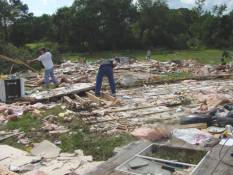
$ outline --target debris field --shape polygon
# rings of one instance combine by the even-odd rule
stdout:
[[[170,137],[170,132],[173,132],[173,137],[183,139],[178,136],[187,134],[186,129],[182,130],[180,128],[195,128],[202,129],[202,132],[208,133],[207,126],[215,126],[223,128],[227,125],[233,125],[232,117],[233,103],[233,84],[231,67],[227,65],[221,66],[203,65],[191,60],[181,61],[177,60],[168,62],[149,61],[149,62],[138,61],[127,57],[120,57],[120,65],[117,66],[114,71],[117,87],[117,94],[116,98],[111,96],[109,92],[108,81],[103,81],[104,90],[100,97],[96,97],[94,92],[96,72],[98,71],[98,64],[94,63],[89,63],[81,61],[74,63],[68,61],[56,67],[55,73],[60,81],[59,87],[47,90],[43,88],[42,74],[29,72],[21,73],[20,77],[25,78],[26,93],[25,97],[9,104],[0,102],[0,142],[12,137],[16,137],[19,143],[25,145],[33,145],[29,150],[25,151],[6,145],[0,145],[0,174],[2,175],[18,173],[27,175],[78,174],[84,174],[95,169],[103,162],[101,161],[94,161],[92,155],[84,155],[83,151],[78,149],[71,153],[63,153],[59,147],[59,140],[53,143],[47,140],[42,141],[39,143],[33,143],[33,139],[26,137],[24,131],[20,130],[5,130],[1,129],[9,122],[22,118],[27,113],[31,113],[39,119],[42,123],[42,129],[32,132],[46,132],[52,137],[56,137],[57,135],[72,132],[67,125],[77,118],[89,128],[91,132],[107,135],[113,135],[116,133],[126,133],[131,134],[137,138],[149,139],[153,141]],[[64,110],[56,116],[54,115],[43,116],[45,111],[53,108],[58,106]],[[205,135],[203,133],[203,138],[198,140],[184,140],[192,144],[201,144],[211,138],[216,138],[220,136],[212,133],[211,137],[206,136],[207,139],[203,139]],[[57,118],[61,118],[66,122],[65,126],[57,122]],[[196,132],[193,135],[197,134],[202,135],[202,133]],[[196,123],[198,117],[202,119]],[[189,120],[194,117],[195,121]]]

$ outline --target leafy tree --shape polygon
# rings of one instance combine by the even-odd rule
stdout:
[[[195,5],[197,5],[193,8],[193,12],[194,10],[199,17],[205,13],[203,12],[205,12],[203,7],[206,1],[207,0],[195,0]]]
[[[74,18],[75,14],[73,9],[66,7],[58,9],[57,13],[52,17],[52,21],[54,29],[54,38],[51,40],[61,43],[62,47],[62,48],[66,50],[66,45],[69,45],[70,41],[71,43],[73,39],[74,38],[78,36],[74,33],[75,29],[75,25],[74,24],[76,23]],[[76,42],[72,43],[73,44]]]
[[[210,27],[208,31],[207,29],[206,36],[206,42],[207,46],[211,47],[224,48],[228,48],[233,46],[233,36],[233,22],[231,17],[227,15],[222,16],[224,17],[218,17],[213,19],[210,24],[209,27]]]
[[[11,25],[17,20],[24,17],[28,14],[28,7],[25,3],[24,5],[20,0],[1,0],[0,3],[0,26],[3,33],[3,37],[5,41],[8,41],[9,33],[8,29],[10,25]]]
[[[219,6],[217,5],[216,4],[213,8],[213,13],[217,16],[219,17],[223,15],[224,11],[226,11],[227,7],[226,4],[223,4]]]
[[[196,0],[196,6],[191,10],[183,8],[177,9],[169,9],[166,0],[136,0],[138,1],[130,0],[75,0],[71,7],[65,7],[58,9],[56,13],[52,15],[43,15],[39,17],[35,17],[32,13],[28,13],[27,5],[23,4],[20,0],[0,0],[0,39],[11,42],[17,46],[22,46],[27,43],[38,42],[43,42],[58,43],[59,50],[65,52],[69,51],[78,52],[83,51],[91,53],[100,50],[141,49],[151,47],[175,49],[198,48],[202,46],[222,48],[223,47],[233,47],[233,11],[228,14],[226,12],[226,5],[215,6],[212,12],[204,10],[205,0]]]
[[[137,6],[139,13],[139,18],[136,24],[134,26],[139,28],[133,30],[137,32],[135,37],[139,38],[141,41],[144,47],[149,47],[153,46],[156,47],[160,46],[164,47],[167,42],[168,37],[167,32],[165,29],[167,25],[166,23],[168,20],[168,12],[169,10],[166,3],[163,1],[157,0],[159,1],[147,0],[139,0]]]

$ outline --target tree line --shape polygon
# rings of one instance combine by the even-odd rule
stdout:
[[[132,0],[75,0],[71,7],[65,7],[58,9],[56,13],[52,15],[44,15],[37,17],[30,13],[27,5],[18,0],[0,0],[0,40],[12,43],[17,46],[23,46],[27,43],[42,41],[49,41],[57,43],[61,51],[66,52],[70,51],[77,52],[90,52],[106,50],[143,49],[151,47],[155,48],[176,49],[195,49],[200,47],[217,48],[233,48],[233,11],[226,13],[227,8],[226,5],[214,6],[214,8],[208,11],[204,10],[203,6],[206,0],[196,0],[196,6],[192,9],[183,8],[177,9],[169,9],[168,5],[165,0],[137,0],[136,2]]]

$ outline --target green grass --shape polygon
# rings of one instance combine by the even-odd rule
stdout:
[[[131,136],[127,134],[116,134],[111,136],[95,134],[88,134],[84,132],[80,132],[73,134],[69,135],[65,135],[61,136],[62,145],[61,146],[62,150],[66,152],[71,152],[76,149],[81,149],[84,151],[85,155],[92,155],[94,159],[94,160],[98,161],[105,160],[113,156],[113,151],[115,147],[121,146],[126,144],[129,143],[135,139]]]
[[[65,134],[61,135],[59,139],[62,142],[61,147],[63,152],[72,152],[77,149],[81,149],[84,151],[85,155],[92,155],[94,159],[98,161],[102,160],[106,160],[111,157],[113,156],[113,151],[115,147],[121,146],[129,143],[134,140],[135,140],[135,138],[128,134],[124,133],[125,134],[106,135],[98,133],[91,133],[88,126],[86,125],[81,121],[77,118],[75,118],[71,123],[67,123],[67,127],[73,132],[70,134]]]
[[[206,64],[220,64],[220,59],[222,55],[222,50],[212,49],[204,49],[200,50],[182,50],[178,51],[160,50],[153,50],[152,53],[152,59],[159,60],[159,61],[180,60],[187,60],[189,59],[196,60],[201,63]],[[82,58],[86,58],[89,61],[91,61],[103,58],[107,58],[115,56],[127,56],[136,58],[141,60],[145,60],[146,55],[146,51],[144,50],[128,50],[124,51],[108,51],[98,52],[90,55],[90,54],[81,53],[63,54],[62,58],[66,60],[77,61]],[[231,50],[231,57],[233,57],[233,50]],[[226,60],[228,61],[232,60],[230,58]]]
[[[28,113],[23,116],[15,120],[9,121],[6,126],[7,129],[10,130],[19,129],[21,131],[26,132],[24,133],[30,132],[32,128],[38,129],[40,128],[42,124],[40,120],[32,115],[31,113]]]
[[[42,111],[42,115],[46,117],[46,116],[51,115],[55,115],[56,116],[60,113],[65,112],[65,110],[61,108],[62,107],[58,105],[50,109],[48,109],[43,112]]]
[[[52,43],[53,42],[44,41],[46,42],[38,42],[25,44],[25,47],[31,49],[32,51],[37,52],[38,49],[45,47],[45,48],[49,48],[53,47],[54,44],[56,45],[56,43]]]
[[[191,72],[172,72],[170,73],[162,73],[160,76],[161,80],[177,80],[189,78],[192,78],[193,76]]]
[[[49,133],[42,131],[41,128],[43,124],[42,123],[42,119],[47,116],[50,115],[57,115],[62,112],[64,112],[64,111],[60,106],[56,106],[56,107],[49,109],[41,113],[43,117],[39,117],[33,116],[33,114],[29,112],[20,117],[15,120],[9,121],[5,126],[1,125],[0,126],[0,130],[13,130],[18,129],[24,133],[25,133],[26,137],[30,138],[31,141],[35,143],[38,142],[40,142],[46,139],[51,140],[49,141],[53,141],[58,138],[56,138],[49,136]],[[25,151],[26,147],[24,145],[17,143],[17,139],[16,137],[12,137],[8,139],[7,139],[2,142],[4,144],[10,145],[20,149],[24,149]],[[63,120],[58,118],[58,121],[63,121]]]
[[[11,130],[18,129],[26,133],[30,132],[32,128],[39,129],[41,128],[42,124],[42,122],[41,121],[44,116],[45,117],[49,115],[54,115],[56,116],[60,113],[65,111],[59,106],[56,106],[52,108],[45,111],[41,113],[42,115],[42,119],[41,118],[33,116],[32,113],[29,112],[25,114],[19,118],[15,119],[17,120],[12,120],[7,123],[6,128],[6,129]]]
[[[26,150],[26,147],[23,145],[19,143],[18,144],[18,139],[15,137],[11,137],[7,139],[6,139],[0,143],[3,144],[8,145],[22,150]]]
[[[171,160],[175,160],[178,162],[182,162],[197,165],[205,155],[206,155],[207,151],[197,150],[186,149],[178,148],[173,148],[166,146],[164,147],[156,147],[152,148],[152,152],[146,154],[146,156],[162,159]],[[176,152],[175,154],[173,153]]]
[[[41,113],[43,117],[35,117],[30,113],[25,114],[21,117],[13,121],[9,121],[4,128],[0,128],[6,130],[11,130],[18,129],[24,132],[26,137],[28,137],[33,143],[37,143],[42,141],[46,139],[52,142],[56,140],[60,140],[62,144],[60,146],[63,152],[72,152],[77,149],[82,149],[86,155],[92,155],[95,160],[106,160],[113,155],[113,151],[115,147],[124,145],[134,140],[134,138],[128,134],[105,135],[98,133],[91,133],[88,126],[83,123],[76,114],[72,122],[65,122],[62,117],[58,117],[54,119],[60,125],[62,125],[69,129],[71,132],[59,135],[49,135],[49,133],[40,129],[43,127],[42,120],[43,118],[49,115],[53,115],[58,116],[58,114],[66,111],[59,106],[55,107],[47,110]],[[20,149],[26,150],[29,148],[24,145],[17,143],[17,137],[12,137],[5,140],[1,144],[7,144]]]

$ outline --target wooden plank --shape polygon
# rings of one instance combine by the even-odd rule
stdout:
[[[75,99],[82,104],[86,102],[86,101],[79,96],[80,95],[74,94]]]
[[[226,150],[222,151],[221,151],[219,163],[215,170],[214,169],[213,175],[226,174],[228,175],[233,174],[232,171],[233,173],[233,161],[232,163],[233,157],[231,157],[231,155],[233,152],[233,148],[231,147],[224,146],[226,147]]]
[[[108,106],[112,106],[110,105],[117,101],[117,99],[107,94],[103,93],[102,92],[100,97],[102,98],[98,98],[104,103],[102,104],[107,104]],[[96,97],[95,94],[95,92],[93,91],[89,91],[89,93]]]
[[[74,105],[72,104],[74,104],[73,100],[69,97],[68,96],[64,96],[63,99],[70,104]]]
[[[233,167],[225,164],[221,162],[219,164],[211,175],[232,175],[233,173]]]
[[[220,162],[219,156],[220,150],[223,153],[227,151],[228,147],[224,146],[222,150],[222,145],[218,145],[214,147],[210,152],[204,159],[201,163],[195,170],[191,175],[213,175],[213,174],[216,170],[217,166],[219,166]],[[225,156],[224,154],[221,156]]]
[[[37,93],[31,95],[30,98],[34,98],[36,102],[37,101],[41,101],[50,99],[54,97],[62,97],[71,94],[75,94],[88,91],[95,88],[93,84],[89,83],[78,83],[76,84],[72,84],[68,87],[63,87],[52,89],[48,91],[44,91]]]
[[[76,100],[79,104],[80,108],[85,109],[86,109],[91,106],[91,101],[90,100],[86,100],[80,97],[79,95],[75,94],[74,95],[74,96]]]
[[[74,107],[76,107],[76,103],[69,97],[68,96],[64,96],[63,98],[65,102],[67,102],[69,106],[73,108]]]
[[[223,154],[224,154],[222,162],[228,165],[233,167],[233,160],[232,162],[233,158],[231,155],[233,152],[233,147],[229,147],[229,148],[226,153],[225,155],[222,151],[221,154]],[[223,157],[221,155],[219,156]]]
[[[114,102],[116,99],[116,98],[106,93],[101,93],[101,97],[110,101]]]
[[[89,99],[96,103],[101,105],[105,104],[102,100],[89,92],[85,92],[85,93]]]

